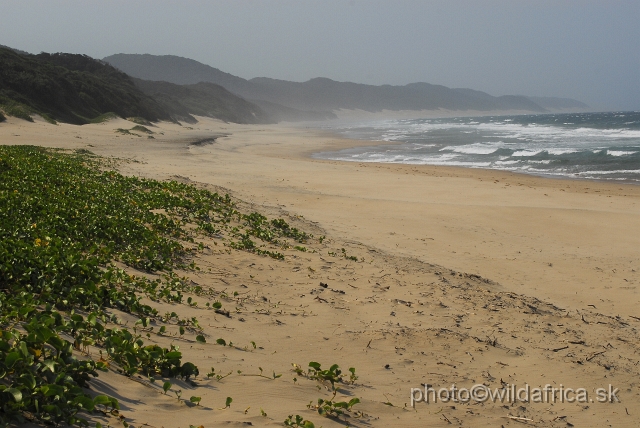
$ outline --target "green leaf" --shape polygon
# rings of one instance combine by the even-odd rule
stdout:
[[[201,397],[193,396],[190,398],[190,402],[194,403],[195,404],[199,405],[200,401],[201,401]]]
[[[226,408],[230,407],[231,402],[232,404],[233,399],[231,397],[227,397],[226,400],[225,404],[225,408]]]
[[[56,334],[48,328],[46,327],[40,327],[36,329],[36,335],[40,341],[46,342],[50,338]]]
[[[348,407],[350,408],[354,406],[356,404],[360,403],[360,399],[358,398],[352,398],[348,403]]]
[[[6,355],[5,360],[5,364],[8,368],[12,368],[16,362],[22,359],[22,358],[18,352],[11,352]]]
[[[20,378],[23,382],[22,383],[30,389],[28,390],[32,390],[36,388],[36,381],[35,377],[30,373],[32,372],[26,372],[21,375]]]
[[[11,394],[11,395],[16,403],[20,403],[22,400],[23,396],[21,391],[15,388],[8,388],[3,391],[5,392]]]
[[[97,318],[95,314],[91,313],[87,318],[87,321],[90,325],[95,326],[97,322]]]
[[[202,343],[206,343],[206,339],[205,338],[203,335],[200,335],[196,336],[196,341]]]
[[[309,362],[308,366],[314,368],[316,370],[320,370],[321,366],[322,365],[317,362],[312,362],[314,361],[310,362]]]
[[[173,384],[167,381],[163,383],[163,390],[165,394],[166,394],[169,389],[170,389],[172,385]]]
[[[216,340],[216,343],[223,346],[226,346],[226,341],[224,339],[220,338]]]
[[[47,368],[53,373],[55,373],[55,361],[51,360],[44,360],[42,363],[43,366]]]
[[[64,389],[62,386],[54,384],[51,384],[41,387],[41,389],[44,395],[48,397],[55,396],[59,396],[63,394],[64,394]]]
[[[168,359],[180,359],[182,356],[181,352],[177,351],[173,351],[169,352],[164,356]]]
[[[97,395],[93,400],[94,405],[103,405],[107,406],[111,404],[112,401],[111,398],[105,395]]]
[[[21,341],[19,347],[20,350],[22,354],[25,358],[28,358],[30,354],[29,353],[27,346],[27,344],[23,341]]]
[[[93,400],[89,397],[84,395],[82,396],[76,397],[73,401],[73,403],[79,405],[86,410],[90,412],[95,408],[95,404]]]

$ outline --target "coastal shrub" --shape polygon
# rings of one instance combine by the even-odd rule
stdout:
[[[20,109],[23,115],[16,117],[26,118],[25,114],[46,113],[56,120],[77,124],[84,124],[106,112],[114,112],[123,117],[140,116],[152,121],[171,119],[170,115],[156,100],[140,91],[130,77],[107,64],[84,55],[64,54],[60,53],[56,54],[21,55],[11,50],[0,47],[0,104],[6,104],[7,100],[20,104],[29,109]],[[6,115],[15,115],[5,110]]]
[[[136,131],[145,133],[149,134],[153,134],[155,132],[153,132],[144,126],[140,125],[137,125],[132,128],[131,127],[131,131]]]
[[[119,118],[119,116],[115,113],[111,112],[107,112],[107,113],[102,114],[92,119],[87,119],[88,124],[89,123],[102,123],[107,122],[111,120]]]
[[[0,107],[6,115],[15,117],[31,122],[35,121],[31,116],[34,112],[32,109],[21,103],[6,99],[4,100],[0,99]]]
[[[128,117],[126,118],[129,122],[130,121],[139,125],[147,126],[151,126],[153,124],[150,121],[141,117]]]

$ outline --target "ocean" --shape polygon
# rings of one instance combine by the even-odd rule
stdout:
[[[388,120],[345,124],[334,124],[330,129],[350,138],[389,142],[390,144],[319,153],[313,156],[319,158],[346,161],[441,165],[494,169],[545,176],[630,182],[640,184],[640,112],[608,112],[604,113],[575,113],[472,117],[433,119]]]

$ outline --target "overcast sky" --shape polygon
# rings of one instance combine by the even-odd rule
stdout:
[[[34,53],[43,51],[81,53],[100,58],[116,53],[172,54],[191,58],[247,79],[262,76],[303,82],[314,77],[374,84],[402,84],[421,81],[453,87],[468,87],[496,95],[515,94],[568,97],[583,101],[596,108],[640,110],[640,0],[616,1],[562,0],[386,1],[368,0],[320,1],[286,0],[173,1],[159,0],[96,1],[0,0],[0,43]]]

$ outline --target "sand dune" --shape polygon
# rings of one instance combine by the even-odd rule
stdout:
[[[204,269],[191,280],[229,296],[226,305],[237,309],[229,317],[204,309],[166,305],[168,310],[198,317],[208,337],[205,345],[194,340],[152,335],[150,340],[165,345],[174,342],[202,370],[196,386],[176,380],[169,394],[143,379],[130,380],[113,372],[103,375],[91,387],[119,398],[126,421],[135,426],[174,427],[203,426],[281,426],[286,416],[298,414],[320,426],[520,426],[635,426],[640,410],[637,400],[640,257],[640,188],[636,186],[541,178],[491,171],[436,167],[345,163],[310,159],[311,152],[371,142],[348,141],[312,130],[279,126],[234,125],[202,118],[191,128],[162,123],[153,129],[155,139],[114,133],[115,129],[134,125],[123,120],[84,126],[33,124],[13,119],[0,125],[0,143],[88,149],[100,155],[118,157],[121,172],[161,179],[175,179],[228,191],[245,210],[255,209],[271,217],[282,216],[300,228],[325,239],[305,244],[306,252],[288,248],[284,262],[240,251],[227,251],[212,239],[197,261]],[[455,383],[459,388],[482,384],[492,389],[510,386],[585,388],[593,402],[579,403],[520,402],[418,403],[411,408],[411,388],[448,387]],[[340,385],[337,400],[361,398],[348,418],[325,419],[307,405],[332,396],[326,386],[292,372],[292,362],[306,368],[310,361],[356,368],[357,381]],[[597,403],[595,389],[617,387],[620,403]],[[210,366],[227,377],[219,381],[203,377]],[[191,394],[203,397],[199,407],[185,404]],[[231,347],[214,344],[219,337],[234,343]],[[224,409],[226,396],[234,398],[230,408]],[[171,393],[182,389],[182,401]]]

